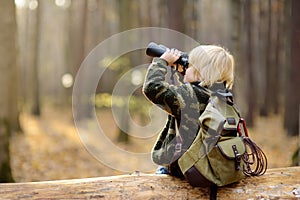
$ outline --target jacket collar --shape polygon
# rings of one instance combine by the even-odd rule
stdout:
[[[210,89],[208,90],[215,91],[222,90],[226,90],[226,82],[217,82],[213,84],[213,85],[209,87],[205,86],[203,86],[205,87],[201,86],[201,82],[195,82],[191,83],[191,84],[202,87],[203,88]]]
[[[214,83],[212,86],[208,87],[209,90],[214,91],[222,90],[226,90],[226,83],[224,82],[216,82],[218,83]]]

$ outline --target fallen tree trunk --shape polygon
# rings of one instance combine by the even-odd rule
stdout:
[[[209,199],[209,188],[193,188],[185,181],[166,175],[157,175],[136,173],[132,175],[126,175],[107,177],[67,180],[38,182],[0,184],[0,199],[45,199],[47,198],[68,199],[144,199],[205,199]],[[218,189],[218,193],[217,198],[222,199],[300,199],[300,167],[293,167],[289,168],[269,169],[266,174],[260,177],[253,177],[245,179],[239,183],[224,187]]]

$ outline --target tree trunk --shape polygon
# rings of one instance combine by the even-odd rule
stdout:
[[[242,64],[243,62],[243,57],[241,51],[242,47],[241,44],[241,19],[241,1],[239,0],[231,0],[231,7],[230,5],[231,11],[232,26],[231,39],[231,44],[230,48],[233,54],[235,61],[235,71],[236,77],[244,77],[243,74]],[[242,88],[245,88],[245,83],[246,82],[241,79],[237,78],[235,78],[234,83],[234,88],[233,88],[235,96],[235,100],[240,107],[242,111],[245,106],[245,105],[242,103],[246,101],[244,93],[246,91]]]
[[[271,0],[268,1],[267,21],[268,19],[267,32],[266,52],[266,67],[265,86],[266,84],[264,99],[264,106],[263,104],[264,110],[260,110],[263,112],[261,112],[262,116],[268,116],[270,113],[270,109],[271,111],[273,100],[271,99],[275,97],[272,96],[272,92],[274,85],[272,85],[272,66],[272,54],[273,50],[272,37],[272,13]]]
[[[245,40],[246,38],[245,51],[245,64],[244,62],[245,69],[245,73],[247,82],[246,91],[246,96],[248,103],[248,107],[246,115],[246,119],[247,123],[250,127],[254,125],[254,118],[256,107],[256,90],[253,88],[256,88],[256,84],[254,80],[254,76],[253,57],[253,47],[252,40],[253,42],[252,29],[252,5],[251,1],[245,1],[245,16],[244,20],[245,20],[246,35]]]
[[[38,7],[34,10],[35,14],[33,18],[35,19],[34,30],[34,34],[32,42],[33,42],[33,47],[32,52],[33,50],[33,56],[32,75],[31,90],[33,103],[32,101],[31,113],[36,116],[40,116],[41,115],[40,104],[40,100],[39,81],[39,61],[40,53],[39,46],[41,42],[41,33],[40,29],[41,9],[41,1],[37,2],[39,3]]]
[[[276,25],[274,43],[275,43],[274,48],[274,73],[274,77],[273,79],[277,89],[275,89],[273,94],[274,99],[273,108],[275,114],[279,114],[280,102],[280,93],[276,91],[282,89],[281,86],[280,65],[280,53],[282,48],[281,43],[281,39],[282,37],[281,32],[282,26],[281,28],[282,8],[283,5],[282,5],[280,0],[277,0],[275,3],[275,13]]]
[[[120,31],[124,31],[128,29],[132,26],[130,18],[131,13],[132,15],[132,11],[131,7],[132,1],[128,0],[119,0],[118,3],[119,3],[118,8],[120,19],[119,29]],[[128,143],[130,142],[130,138],[128,134],[129,130],[129,119],[127,115],[126,114],[128,110],[128,105],[126,105],[126,101],[119,109],[118,113],[120,114],[121,118],[121,127],[119,127],[118,136],[117,140],[120,142]],[[121,46],[126,45],[126,41],[120,41],[119,45]],[[123,86],[128,86],[128,81],[121,80],[123,81]],[[132,60],[129,56],[130,63],[132,63]],[[125,98],[124,94],[119,94],[120,96],[124,96],[124,98]],[[120,71],[124,71],[121,68]],[[126,89],[124,91],[126,94]]]
[[[17,30],[14,1],[6,0],[0,2],[0,28],[1,32],[0,37],[0,53],[1,57],[0,62],[0,97],[0,143],[0,182],[13,182],[11,171],[10,163],[9,150],[9,140],[11,132],[18,130],[20,128],[19,124],[18,115],[18,107],[17,103],[18,95],[17,61],[16,36]]]
[[[12,172],[10,162],[9,145],[10,131],[9,123],[6,118],[1,118],[0,121],[0,139],[1,137],[0,144],[0,183],[3,182],[14,182],[13,175],[12,177]]]
[[[259,37],[258,42],[259,42],[257,52],[258,50],[258,62],[260,70],[258,76],[258,86],[259,84],[258,93],[258,94],[259,115],[264,116],[268,115],[267,114],[267,109],[265,104],[266,90],[266,83],[265,78],[267,75],[267,71],[266,66],[267,62],[266,61],[268,53],[267,45],[268,35],[267,36],[268,28],[268,14],[267,9],[268,1],[259,1],[259,5],[258,28],[259,32],[258,37]]]
[[[129,175],[71,180],[54,181],[42,182],[28,183],[0,184],[0,197],[6,199],[21,199],[25,198],[32,199],[43,199],[47,198],[64,199],[150,199],[154,200],[167,199],[209,199],[209,188],[193,188],[185,181],[166,175],[135,174]],[[296,199],[300,197],[300,167],[292,168],[280,168],[268,170],[266,174],[259,177],[247,178],[238,183],[219,188],[217,194],[217,199]]]
[[[171,29],[184,33],[185,29],[185,22],[182,14],[184,11],[185,2],[181,0],[167,0],[168,15],[167,19],[168,21],[168,27]],[[178,42],[177,40],[176,42]]]
[[[185,26],[184,15],[181,13],[184,13],[185,2],[181,0],[168,0],[166,1],[167,11],[167,22],[168,28],[173,29],[171,30],[182,32],[180,33],[185,33]],[[173,39],[175,43],[173,47],[177,47],[180,49],[185,46],[184,41],[182,40],[177,41],[175,38]]]
[[[292,0],[291,3],[291,41],[290,39],[291,45],[291,63],[288,74],[286,90],[287,91],[286,95],[285,108],[285,126],[287,129],[289,135],[297,135],[299,132],[299,126],[300,94],[299,90],[300,80],[300,50],[300,15],[299,11],[300,7],[300,0]]]
[[[72,54],[72,58],[75,74],[79,69],[86,56],[86,48],[87,26],[88,20],[87,16],[88,8],[88,1],[73,1],[72,4],[73,4],[71,14],[74,18],[74,21],[71,22],[72,25],[70,29],[70,35]],[[92,106],[90,100],[89,75],[86,70],[82,70],[80,77],[81,78],[77,77],[78,85],[77,83],[78,88],[75,89],[79,92],[75,93],[73,92],[73,109],[74,115],[76,120],[83,120],[91,117],[92,110],[91,108]]]

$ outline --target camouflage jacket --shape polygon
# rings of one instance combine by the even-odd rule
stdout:
[[[152,63],[148,69],[143,87],[143,92],[147,99],[164,110],[168,113],[168,119],[165,126],[159,135],[152,151],[152,159],[156,164],[168,166],[174,159],[175,146],[178,139],[183,140],[182,150],[186,149],[191,145],[199,130],[199,123],[198,119],[200,115],[204,110],[207,104],[209,97],[208,95],[203,93],[198,83],[181,83],[177,85],[171,84],[166,80],[166,76],[168,69],[166,61],[159,58],[154,58]],[[177,126],[181,137],[176,136],[175,120],[177,122]]]

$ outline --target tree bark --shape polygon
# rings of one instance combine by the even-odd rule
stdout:
[[[246,38],[245,36],[246,41],[245,48],[245,64],[244,62],[245,69],[245,73],[247,82],[246,91],[246,96],[248,103],[248,107],[246,115],[246,120],[249,127],[253,126],[254,125],[254,121],[256,106],[256,90],[253,88],[256,88],[256,84],[254,78],[253,55],[253,45],[252,43],[253,39],[252,30],[253,26],[252,21],[252,5],[251,1],[245,1],[244,10],[245,14],[244,21],[245,19]]]
[[[184,33],[185,29],[185,22],[182,14],[180,13],[183,13],[185,5],[184,1],[180,0],[167,0],[166,3],[167,3],[168,13],[167,17],[168,23],[168,27],[171,29]],[[176,42],[178,42],[177,40]]]
[[[259,33],[258,35],[259,39],[258,41],[259,43],[257,51],[258,51],[258,57],[259,61],[258,62],[260,70],[259,69],[259,74],[256,75],[260,78],[258,78],[258,82],[257,84],[259,85],[258,90],[258,95],[259,115],[262,116],[267,116],[267,110],[265,102],[266,94],[266,83],[265,78],[267,75],[267,61],[266,61],[268,57],[268,47],[267,43],[268,39],[268,20],[269,20],[267,7],[269,2],[267,1],[259,1],[259,17],[258,15],[259,20],[258,25]]]
[[[285,126],[288,132],[288,135],[297,135],[299,132],[299,123],[300,115],[299,117],[300,103],[300,94],[299,90],[300,80],[299,78],[300,74],[300,59],[299,55],[300,51],[300,14],[298,11],[300,7],[300,1],[296,0],[292,0],[291,3],[291,41],[290,39],[291,50],[290,54],[291,58],[291,64],[288,71],[287,83],[286,88],[285,111]]]
[[[275,84],[280,91],[283,88],[280,88],[282,84],[281,81],[282,80],[280,74],[281,76],[280,69],[280,53],[282,48],[281,41],[282,36],[281,33],[282,28],[281,23],[283,4],[280,0],[277,0],[275,3],[275,16],[276,22],[275,27],[276,25],[274,43],[274,80],[274,86]],[[273,109],[275,114],[279,114],[280,108],[280,93],[273,89],[274,90],[273,95],[274,101],[273,105]]]
[[[231,0],[231,6],[230,4],[231,12],[231,18],[232,22],[231,29],[232,30],[231,34],[231,46],[228,48],[232,51],[235,61],[235,77],[244,77],[243,67],[244,59],[242,53],[243,45],[241,41],[243,37],[241,33],[242,21],[241,14],[242,2],[239,0]],[[239,106],[241,110],[246,110],[245,107],[246,98],[245,97],[245,89],[246,85],[244,80],[239,78],[235,78],[233,88],[235,96],[235,100]],[[244,113],[241,114],[244,115]]]
[[[274,97],[273,89],[274,85],[271,84],[275,81],[271,80],[274,79],[273,74],[274,70],[272,69],[273,67],[273,62],[272,55],[273,51],[272,34],[273,25],[272,24],[272,1],[270,0],[268,2],[268,9],[267,13],[268,19],[267,32],[267,36],[266,51],[266,76],[265,78],[266,84],[264,100],[264,110],[261,112],[262,116],[269,116],[270,113],[274,103],[273,99]]]
[[[6,118],[1,118],[0,121],[0,139],[1,137],[0,144],[0,183],[3,182],[14,182],[13,175],[12,177],[12,172],[10,162],[9,145],[10,131],[9,123]]]
[[[136,174],[108,177],[104,177],[84,179],[41,182],[6,184],[0,184],[0,197],[6,199],[25,199],[23,198],[38,199],[52,198],[59,199],[153,199],[209,199],[209,188],[194,188],[185,181],[166,175],[143,174],[135,173]],[[218,189],[217,198],[222,199],[295,199],[300,197],[300,167],[294,167],[292,168],[280,168],[268,170],[265,175],[258,177],[247,178],[240,182],[229,186],[222,187]]]
[[[36,115],[34,116],[39,116],[41,115],[40,102],[40,98],[39,79],[39,62],[40,52],[39,45],[41,42],[41,30],[40,32],[41,26],[40,27],[41,21],[41,6],[42,2],[40,0],[38,6],[35,10],[35,14],[34,18],[35,18],[34,30],[34,34],[32,42],[33,42],[33,50],[32,48],[34,59],[33,57],[32,74],[32,80],[31,84],[32,94],[32,101],[33,99],[31,110],[31,114]]]
[[[132,1],[126,0],[119,0],[118,3],[118,7],[120,23],[119,24],[119,29],[121,32],[131,28],[132,26],[130,15],[131,15],[133,11],[132,8]],[[129,130],[129,120],[127,114],[126,116],[126,111],[129,109],[126,103],[120,107],[118,112],[120,115],[122,120],[120,121],[121,123],[121,127],[117,127],[119,128],[118,133],[118,139],[117,137],[118,142],[128,143],[130,142],[130,138],[128,134]],[[125,93],[127,87],[129,83],[127,81],[123,81],[122,85],[123,85],[125,90],[124,91]],[[126,45],[126,41],[120,41],[119,45],[121,46],[125,46]],[[127,57],[130,61],[131,64],[133,62],[132,61],[131,57]],[[119,95],[124,97],[123,94],[119,94]],[[119,70],[122,72],[122,69]]]
[[[74,21],[71,22],[70,35],[72,54],[71,53],[72,59],[71,63],[73,63],[74,69],[74,74],[78,71],[81,65],[85,58],[86,54],[86,44],[88,17],[87,18],[88,8],[88,1],[73,1],[72,4],[73,4],[71,13],[72,17],[74,17]],[[90,97],[90,93],[85,91],[90,91],[88,78],[89,74],[83,70],[80,77],[81,78],[77,77],[77,81],[79,82],[77,90],[79,90],[81,94],[73,93],[73,108],[76,108],[74,112],[75,119],[79,120],[83,120],[91,117],[92,109],[91,111]]]
[[[9,140],[10,136],[13,131],[19,131],[20,127],[18,117],[19,117],[18,108],[18,84],[17,63],[16,34],[17,30],[14,1],[6,0],[0,2],[0,28],[1,32],[0,37],[0,53],[1,57],[0,62],[0,107],[0,182],[13,182],[11,171],[9,152]]]

